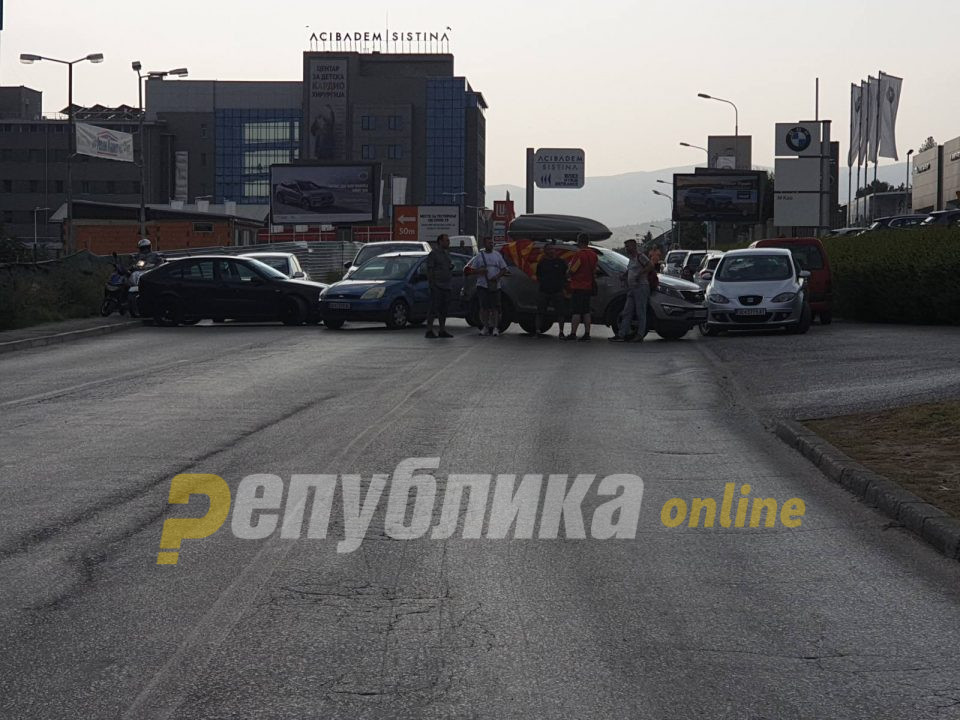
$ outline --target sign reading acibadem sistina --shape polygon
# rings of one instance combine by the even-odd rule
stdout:
[[[307,62],[305,84],[307,96],[307,120],[303,135],[305,142],[304,158],[322,161],[342,161],[347,159],[346,137],[347,132],[348,84],[348,61],[344,58],[310,57]]]

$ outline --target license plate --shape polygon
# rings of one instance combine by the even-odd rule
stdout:
[[[766,310],[762,308],[750,308],[746,309],[738,309],[735,314],[739,316],[761,316],[766,314]]]
[[[332,310],[349,310],[351,307],[351,303],[341,302],[331,302],[328,307]]]

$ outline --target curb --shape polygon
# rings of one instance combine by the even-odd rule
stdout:
[[[0,342],[0,354],[68,342],[94,336],[109,334],[141,325],[141,321],[125,321],[95,327],[12,341]]]
[[[802,454],[827,476],[867,503],[914,532],[948,558],[960,561],[960,521],[918,497],[895,482],[868,469],[853,460],[818,435],[796,421],[782,419],[776,423],[774,432],[782,441]]]

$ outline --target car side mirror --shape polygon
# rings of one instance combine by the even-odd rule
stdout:
[[[713,272],[708,270],[704,270],[700,274],[701,279],[709,281],[710,280],[712,280],[713,276]]]
[[[305,277],[305,273],[302,271],[296,271],[292,276],[293,279],[300,279]]]
[[[343,264],[344,269],[348,269],[352,266],[352,262],[348,261]]]
[[[806,270],[801,270],[798,276],[802,279],[806,279],[810,277],[811,275],[810,271]]]

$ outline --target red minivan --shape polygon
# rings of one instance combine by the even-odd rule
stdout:
[[[829,262],[823,245],[820,240],[814,237],[802,238],[779,238],[759,240],[751,244],[752,248],[772,247],[789,249],[802,270],[810,271],[809,286],[809,303],[813,314],[819,318],[821,324],[829,324],[832,320],[832,282]]]

